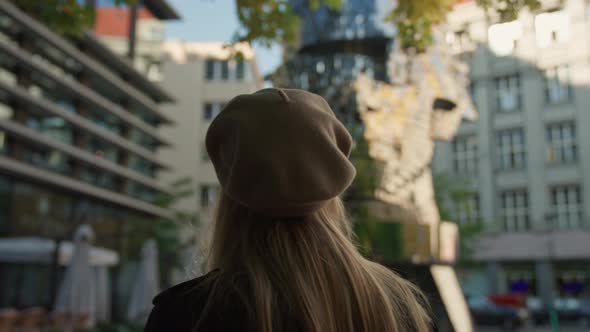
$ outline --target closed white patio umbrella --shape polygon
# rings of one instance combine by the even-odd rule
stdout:
[[[23,264],[51,264],[54,258],[56,247],[56,241],[52,239],[39,237],[8,237],[6,238],[0,238],[0,262],[4,263]],[[90,264],[99,267],[99,266],[108,267],[119,264],[119,255],[114,251],[105,248],[97,247],[91,247],[90,252]],[[62,266],[68,266],[74,254],[74,244],[69,241],[61,241],[59,246],[58,259],[58,264]]]
[[[103,266],[95,266],[96,278],[96,306],[96,322],[106,322],[110,321],[111,299],[111,292],[108,271],[107,267]]]
[[[133,287],[127,313],[127,317],[130,321],[145,322],[152,308],[152,299],[159,293],[159,278],[158,263],[157,246],[155,240],[151,239],[145,242],[142,248],[141,259]]]
[[[76,317],[80,317],[88,314],[88,318],[85,322],[86,327],[94,327],[97,304],[96,293],[96,275],[94,270],[90,263],[90,257],[91,243],[94,238],[94,234],[89,225],[82,225],[77,230],[74,237],[74,248],[73,255],[67,267],[57,295],[57,298],[54,310],[56,313],[67,314]]]

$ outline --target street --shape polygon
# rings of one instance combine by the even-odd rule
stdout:
[[[532,326],[532,325],[524,328],[516,329],[515,328],[514,332],[553,332],[550,326]],[[563,326],[559,328],[559,332],[585,332],[589,331],[589,327],[573,326]],[[504,332],[503,328],[497,327],[481,327],[477,326],[475,330],[477,332]]]

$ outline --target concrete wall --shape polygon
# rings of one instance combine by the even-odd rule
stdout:
[[[434,173],[445,173],[462,178],[469,178],[474,190],[480,197],[480,216],[487,224],[482,247],[478,253],[487,269],[489,292],[504,293],[510,291],[507,280],[513,275],[526,271],[535,281],[536,295],[546,302],[559,295],[556,285],[557,279],[574,270],[585,278],[587,284],[590,280],[589,266],[590,256],[586,250],[578,249],[567,255],[560,254],[555,246],[557,239],[574,248],[583,248],[588,245],[585,239],[590,233],[590,133],[586,128],[590,125],[590,41],[590,4],[583,0],[565,0],[562,8],[569,18],[569,38],[564,42],[558,42],[548,47],[541,47],[538,42],[535,15],[523,10],[518,20],[522,27],[522,34],[517,40],[513,50],[509,55],[500,56],[490,49],[489,24],[497,22],[493,16],[488,17],[473,1],[458,5],[449,16],[448,24],[451,46],[469,65],[473,91],[473,99],[479,113],[479,120],[461,125],[457,136],[472,135],[477,136],[479,166],[475,174],[454,174],[452,144],[448,142],[437,142],[433,167]],[[568,231],[551,231],[551,186],[575,184],[580,186],[583,205],[581,227]],[[551,164],[547,162],[546,125],[572,120],[575,124],[578,157],[576,162],[564,164]],[[508,189],[524,189],[528,194],[528,210],[531,226],[528,231],[520,233],[504,233],[500,221],[500,192]],[[496,134],[499,129],[523,128],[526,148],[526,168],[518,170],[500,170],[496,168]],[[513,73],[520,73],[522,106],[519,111],[508,113],[496,111],[496,88],[494,78]],[[545,89],[543,70],[560,65],[568,65],[572,97],[567,101],[557,104],[550,104],[545,101]],[[470,37],[460,45],[452,35],[464,30]],[[559,1],[543,1],[544,10],[558,9]],[[575,268],[564,269],[563,264],[575,264]],[[481,278],[480,271],[474,271],[473,278]],[[532,248],[540,245],[543,250]],[[466,281],[466,285],[471,285],[473,281]],[[510,237],[521,239],[510,241]]]
[[[513,53],[507,56],[497,56],[489,49],[486,37],[487,25],[483,12],[472,3],[459,5],[449,17],[449,29],[453,31],[465,29],[469,31],[472,41],[470,52],[460,54],[470,65],[472,82],[474,86],[473,96],[480,118],[475,122],[462,124],[457,136],[476,135],[478,140],[478,151],[479,167],[477,173],[469,175],[475,191],[479,193],[482,219],[488,221],[499,220],[499,192],[506,189],[519,188],[526,189],[529,197],[529,210],[532,230],[545,231],[550,204],[549,188],[554,185],[565,184],[579,184],[582,191],[584,221],[588,227],[590,214],[590,132],[584,129],[590,124],[590,115],[587,111],[590,104],[590,64],[588,60],[590,43],[587,37],[590,33],[590,18],[587,6],[582,0],[570,0],[565,2],[565,11],[570,15],[570,37],[568,42],[544,48],[536,46],[534,15],[525,12],[519,18],[524,31]],[[575,121],[579,159],[573,164],[551,165],[547,162],[546,125],[564,121]],[[523,128],[526,142],[526,168],[521,170],[496,170],[496,150],[495,135],[499,129]],[[496,112],[494,77],[513,73],[520,73],[522,104],[520,111],[509,113]],[[570,101],[553,105],[545,103],[543,70],[564,64],[569,65],[569,77],[573,95]],[[453,154],[450,142],[438,142],[433,166],[435,172],[453,173]],[[496,229],[496,225],[490,225],[490,229]]]

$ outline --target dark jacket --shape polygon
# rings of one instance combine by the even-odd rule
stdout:
[[[218,271],[213,271],[206,275],[177,285],[166,290],[153,299],[154,306],[144,329],[145,332],[238,332],[257,332],[255,316],[251,309],[253,305],[251,294],[243,291],[250,288],[243,277],[235,276],[228,280],[223,280]],[[282,305],[289,302],[277,298],[277,307],[274,308],[282,319],[276,323],[281,326],[276,330],[286,332],[300,332],[305,330],[299,316],[293,309]],[[212,294],[212,289],[217,286],[224,291]],[[415,331],[415,328],[408,328],[407,331]]]
[[[153,302],[154,306],[144,329],[145,332],[162,332],[166,331],[183,332],[196,331],[200,332],[215,331],[254,331],[247,310],[240,300],[238,294],[228,294],[224,303],[216,303],[209,299],[212,285],[217,281],[218,275],[216,270],[206,275],[177,285],[164,291],[154,298]]]

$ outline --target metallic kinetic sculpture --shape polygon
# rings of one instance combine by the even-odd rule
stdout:
[[[364,137],[368,144],[370,157],[377,161],[381,168],[374,197],[381,203],[373,206],[373,213],[380,214],[386,220],[393,220],[409,225],[414,225],[417,233],[429,234],[430,248],[422,258],[433,259],[429,271],[444,306],[449,323],[445,329],[457,331],[472,331],[472,323],[454,271],[447,266],[438,264],[438,262],[455,262],[458,236],[457,225],[441,221],[435,198],[431,169],[435,140],[450,140],[456,133],[462,118],[474,120],[477,115],[468,92],[467,67],[454,58],[438,43],[423,54],[410,55],[399,50],[392,52],[388,63],[390,83],[376,81],[362,74],[357,77],[354,85],[356,93],[357,110],[364,125]],[[416,228],[421,224],[427,226],[420,229]],[[417,266],[409,270],[419,271]],[[419,254],[415,250],[413,259]]]
[[[369,146],[369,155],[378,162],[381,169],[375,195],[378,200],[390,205],[388,209],[376,208],[375,212],[387,218],[403,222],[413,222],[437,226],[440,222],[439,211],[435,201],[431,169],[435,140],[450,140],[455,134],[463,117],[472,120],[477,116],[468,93],[467,67],[446,52],[439,42],[425,53],[410,55],[398,50],[392,52],[388,64],[390,83],[376,81],[363,74],[359,75],[354,84],[357,95],[357,110],[364,125],[364,136]],[[437,227],[432,227],[432,249],[438,247]]]
[[[432,160],[435,140],[453,138],[463,117],[474,119],[476,115],[467,92],[467,68],[447,54],[442,44],[433,46],[424,53],[409,55],[395,48],[394,30],[383,19],[395,3],[387,0],[346,0],[339,12],[322,6],[318,9],[310,9],[305,0],[289,0],[303,23],[299,44],[285,48],[283,65],[271,76],[275,86],[302,88],[322,95],[350,131],[357,145],[351,157],[359,172],[357,179],[345,196],[353,218],[358,227],[357,234],[366,254],[395,270],[417,283],[430,297],[439,331],[472,331],[468,310],[455,273],[450,263],[454,262],[458,233],[454,224],[441,222],[435,200],[430,165]]]

